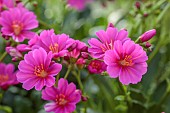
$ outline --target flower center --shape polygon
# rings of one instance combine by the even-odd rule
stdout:
[[[100,46],[103,52],[104,52],[108,50],[113,50],[113,41],[111,39],[111,43],[107,44],[109,43],[107,41],[104,45]]]
[[[12,28],[15,35],[18,36],[21,32],[23,28],[23,24],[17,21],[13,21]]]
[[[5,82],[9,80],[9,77],[6,75],[0,75],[0,83],[1,83]]]
[[[44,68],[43,64],[39,65],[41,66],[35,66],[34,70],[34,74],[37,76],[42,77],[46,77],[47,75],[47,73]]]
[[[91,62],[91,66],[95,69],[100,70],[101,68],[101,67],[100,63],[96,62]]]
[[[65,95],[61,94],[60,94],[56,96],[56,103],[59,105],[66,105],[68,101],[68,99],[67,101]]]
[[[129,55],[126,55],[124,59],[119,61],[119,64],[123,66],[132,66],[133,64],[131,58],[133,57]]]
[[[55,45],[51,44],[49,47],[49,48],[52,52],[53,53],[58,53],[59,52],[59,48],[57,43],[53,44]]]

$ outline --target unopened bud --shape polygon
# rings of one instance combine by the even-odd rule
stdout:
[[[144,13],[143,15],[144,17],[148,17],[148,13]]]
[[[88,100],[88,97],[83,95],[81,96],[81,100],[85,102],[86,101]]]
[[[81,52],[87,52],[88,51],[88,47],[86,46],[84,46],[81,50]]]
[[[136,8],[139,9],[140,9],[141,5],[139,1],[138,0],[135,4]]]
[[[73,51],[77,46],[77,42],[74,42],[68,49],[69,51]]]
[[[151,44],[148,42],[146,42],[145,47],[147,48],[151,47]]]
[[[157,30],[154,29],[150,30],[146,32],[139,37],[141,42],[145,42],[149,40],[154,36],[155,36],[156,32],[156,31]]]
[[[114,25],[111,23],[109,23],[107,27],[107,28],[110,27],[114,28]]]

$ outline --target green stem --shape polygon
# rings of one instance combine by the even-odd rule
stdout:
[[[77,74],[74,70],[72,73],[76,78],[82,92],[83,92],[83,85],[81,79],[80,71],[79,70]]]
[[[56,79],[55,86],[57,87],[58,86],[58,82],[60,75],[60,73],[58,73],[57,77],[56,75]]]
[[[122,84],[118,81],[119,86],[123,92],[125,96],[125,100],[126,100],[129,107],[133,106],[132,105],[131,97],[130,96],[130,92],[128,92],[127,88],[128,87]]]
[[[7,55],[8,53],[6,51],[1,55],[0,60],[1,63]],[[12,41],[11,47],[15,45],[17,43],[15,42],[11,39],[10,41]]]
[[[53,28],[52,26],[43,21],[39,19],[38,20],[40,24],[41,25],[46,27],[50,29]]]
[[[0,89],[0,105],[2,105],[2,102],[4,91]]]
[[[67,78],[72,68],[72,65],[70,65],[69,64],[68,69],[64,77],[64,79],[68,79]]]
[[[6,51],[1,55],[0,60],[1,63],[5,57],[6,57],[7,53]]]

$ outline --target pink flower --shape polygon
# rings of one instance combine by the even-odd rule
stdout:
[[[122,42],[120,41],[115,41],[114,45],[114,49],[112,50],[110,50],[105,53],[104,62],[108,65],[107,67],[107,71],[110,77],[114,78],[119,77],[120,82],[123,84],[127,85],[130,83],[135,84],[142,80],[142,75],[144,75],[147,71],[147,65],[146,61],[148,58],[146,53],[143,49],[142,47],[137,44],[136,44],[132,41],[128,40],[130,41],[127,41],[122,44]]]
[[[14,85],[18,83],[17,79],[16,78],[16,72],[14,72],[15,68],[13,64],[8,64],[0,63],[0,88],[5,89],[3,90],[7,89],[10,85]]]
[[[89,72],[92,74],[100,74],[105,71],[106,71],[107,66],[103,61],[97,60],[92,60],[88,66],[89,67],[87,67]]]
[[[19,68],[19,72],[17,74],[17,80],[22,83],[23,83],[23,88],[27,90],[33,89],[34,85],[36,90],[40,90],[45,86],[50,87],[54,85],[55,83],[55,77],[60,71],[62,67],[61,64],[56,63],[52,62],[51,63],[52,58],[52,54],[50,51],[47,55],[47,52],[42,48],[38,48],[40,49],[34,49],[34,50],[29,52],[24,56],[24,60],[20,61],[18,68]]]
[[[36,17],[33,12],[31,12],[26,9],[22,7],[17,7],[19,8],[12,8],[8,10],[2,12],[1,15],[0,20],[0,24],[2,27],[2,29],[1,30],[3,35],[11,36],[16,42],[21,42],[25,40],[23,39],[31,39],[35,34],[35,33],[30,31],[30,30],[35,28],[38,27],[38,20],[37,22]]]
[[[153,29],[151,30],[150,30],[146,32],[140,36],[140,40],[143,42],[145,42],[149,40],[156,35],[156,31],[157,30]]]
[[[72,7],[80,11],[83,10],[88,2],[93,1],[91,0],[69,0],[67,1],[70,6],[71,7]]]
[[[33,37],[38,39],[37,40],[34,45],[33,48],[37,48],[41,47],[45,49],[48,53],[49,52],[51,51],[53,54],[55,58],[61,57],[65,56],[68,50],[67,49],[67,41],[69,38],[69,36],[65,34],[57,35],[54,34],[54,30],[52,29],[50,30],[45,30],[40,33],[40,36]]]
[[[91,46],[88,50],[92,55],[92,57],[96,58],[103,59],[104,55],[104,53],[108,50],[113,50],[114,48],[114,41],[119,40],[122,42],[127,41],[125,40],[129,40],[128,35],[127,37],[128,33],[125,29],[124,31],[124,29],[119,31],[119,33],[117,29],[112,27],[108,27],[106,31],[102,30],[98,31],[97,33],[96,31],[96,34],[99,39],[99,40],[95,38],[90,38],[92,39],[88,40],[89,45]]]
[[[0,0],[0,13],[3,9],[4,8],[13,8],[15,4],[14,5],[14,0]]]
[[[66,80],[62,78],[58,81],[58,85],[57,89],[56,87],[46,87],[45,90],[42,91],[42,99],[52,101],[51,103],[47,103],[44,107],[46,112],[63,113],[71,113],[76,109],[76,105],[81,99],[81,94],[79,90],[76,90],[76,85],[73,83],[68,84],[67,80]]]

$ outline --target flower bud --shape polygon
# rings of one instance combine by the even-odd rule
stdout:
[[[144,17],[148,17],[148,13],[144,13],[143,15]]]
[[[107,28],[110,27],[114,28],[114,25],[111,23],[109,23],[107,27]]]
[[[81,49],[81,52],[88,52],[88,48],[89,47],[85,46]]]
[[[156,31],[157,30],[154,29],[150,30],[146,32],[139,37],[141,42],[145,42],[149,40],[154,36],[155,36],[156,32]]]
[[[82,94],[81,99],[83,102],[84,102],[88,100],[88,97],[83,95]]]
[[[77,46],[77,42],[74,42],[68,49],[69,51],[73,51]]]
[[[151,44],[148,42],[146,42],[145,47],[147,48],[151,47]]]
[[[139,9],[140,9],[141,5],[139,1],[138,0],[135,4],[136,8]]]

